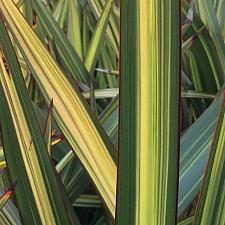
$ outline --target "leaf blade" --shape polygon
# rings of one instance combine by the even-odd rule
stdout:
[[[115,151],[108,137],[97,119],[92,113],[84,100],[78,90],[73,88],[51,56],[43,46],[34,33],[27,24],[22,16],[15,6],[10,0],[6,2],[1,0],[0,5],[1,12],[4,16],[5,20],[8,24],[23,53],[24,57],[33,73],[38,84],[47,102],[54,101],[53,108],[53,116],[56,121],[71,145],[76,154],[85,167],[101,195],[112,217],[114,217],[115,212],[116,192],[115,194],[116,184],[116,165],[112,158],[113,156],[115,160]],[[98,158],[100,154],[102,158]]]

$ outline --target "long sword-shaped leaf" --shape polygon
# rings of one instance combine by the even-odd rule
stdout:
[[[186,208],[190,205],[199,192],[205,165],[210,147],[211,142],[216,124],[216,119],[222,100],[222,93],[221,95],[216,96],[213,102],[209,107],[198,119],[187,131],[185,131],[181,138],[180,161],[179,191],[178,212],[178,216],[182,214]],[[118,133],[117,127],[118,125],[117,107],[117,103],[118,102],[114,101],[114,106],[112,110],[111,114],[107,120],[103,119],[105,129],[109,132],[110,131],[109,135],[112,136],[112,133]],[[197,133],[199,138],[195,138]],[[225,88],[223,86],[222,90]],[[184,94],[182,92],[182,97]]]
[[[44,224],[49,225],[72,224],[72,222],[62,199],[60,190],[58,184],[59,180],[57,178],[50,159],[48,156],[48,152],[34,113],[26,88],[20,68],[8,36],[7,35],[6,31],[2,32],[5,28],[2,21],[0,21],[0,26],[1,34],[0,41],[5,57],[1,53],[0,62],[0,71],[1,75],[0,77],[1,85],[3,90],[4,96],[1,96],[4,106],[1,110],[1,122],[4,129],[2,129],[3,137],[3,144],[7,143],[5,147],[6,160],[9,161],[9,170],[12,177],[15,169],[12,165],[16,163],[16,162],[12,160],[12,155],[19,155],[21,167],[17,168],[21,174],[23,169],[23,177],[18,177],[18,184],[19,188],[16,187],[16,195],[21,209],[23,206],[24,199],[18,196],[23,194],[23,198],[29,198],[25,204],[29,204],[32,201],[29,212],[35,211],[29,215],[25,207],[20,211],[25,224]],[[15,135],[9,136],[7,132],[10,128],[15,129],[11,131]],[[32,195],[28,197],[25,195],[28,191]],[[15,150],[14,147],[15,143],[19,144]],[[11,141],[12,136],[15,138]],[[10,144],[10,142],[14,142],[14,144]],[[23,210],[27,212],[25,214]]]
[[[105,31],[107,27],[110,14],[113,4],[114,0],[108,0],[100,18],[97,24],[97,26],[92,37],[84,63],[87,69],[91,76],[92,76],[92,74],[98,58],[98,55],[101,49],[101,47],[103,44],[104,37],[105,35]],[[93,85],[92,79],[90,84],[91,88],[91,104],[94,109],[95,107],[95,99],[93,91],[94,83]]]
[[[109,18],[110,22],[109,26],[106,31],[107,37],[112,48],[117,56],[118,56],[119,50],[119,33],[118,25],[114,19],[115,19],[111,14],[110,19]],[[99,3],[99,0],[88,0],[89,3],[91,8],[92,8],[93,12],[95,15],[97,19],[99,19],[103,11],[103,6],[101,6],[106,4],[106,1],[102,4]]]
[[[199,191],[206,163],[208,153],[210,148],[210,144],[212,140],[213,134],[216,124],[216,119],[222,100],[222,94],[219,94],[214,101],[210,106],[199,118],[183,135],[181,139],[180,154],[180,165],[179,188],[178,215],[181,215],[184,211],[191,203],[197,195]],[[199,136],[196,139],[196,133]]]
[[[224,96],[219,117],[216,128],[211,150],[208,161],[203,183],[201,190],[194,221],[193,225],[220,225],[225,224],[225,163],[225,91]]]
[[[99,99],[104,98],[112,98],[117,96],[119,92],[119,89],[117,88],[107,88],[109,89],[104,89],[94,90],[95,97],[96,99],[99,98]],[[215,95],[213,94],[201,92],[195,91],[184,91],[181,93],[181,97],[184,98],[215,98]],[[84,92],[83,94],[84,98],[90,98],[90,92]]]
[[[80,21],[80,18],[78,8],[78,1],[76,0],[70,0],[69,5],[68,25],[68,37],[71,43],[77,52],[81,59],[83,58],[82,44],[81,39]]]
[[[88,71],[91,73],[93,72],[97,60],[98,52],[99,54],[101,44],[102,44],[106,28],[107,28],[109,16],[110,16],[111,9],[113,5],[114,0],[108,0],[100,18],[98,23],[91,41],[90,44],[85,61],[85,65]]]
[[[82,169],[81,165],[74,160],[72,163],[70,163],[69,167],[73,167],[72,171],[74,172],[69,175],[64,169],[63,173],[62,177],[63,177],[64,184],[68,192],[70,199],[76,199],[87,187],[90,183],[90,180],[86,175],[83,168]],[[117,98],[115,98],[108,106],[103,112],[100,116],[100,121],[114,145],[117,144],[117,132],[115,132],[117,127],[118,118],[117,113],[118,115],[117,104]],[[59,162],[56,166],[56,168],[58,172],[62,171],[65,167],[71,160],[74,156],[72,150],[70,150]],[[70,147],[65,145],[64,148],[69,149],[69,148]]]
[[[89,108],[77,89],[73,89],[71,85],[53,59],[26,22],[23,17],[15,6],[11,1],[6,1],[0,0],[0,6],[1,12],[10,28],[14,37],[17,41],[26,60],[33,73],[38,84],[48,104],[53,98],[53,116],[62,131],[92,179],[94,183],[113,217],[115,213],[115,207],[116,195],[115,191],[116,187],[116,166],[111,156],[115,154],[114,149],[109,139],[99,122],[90,110]]]
[[[89,82],[89,74],[86,69],[82,61],[67,38],[64,33],[54,19],[52,15],[48,11],[44,5],[42,1],[36,0],[32,0],[35,9],[45,29],[48,33],[50,37],[54,38],[56,45],[67,71],[75,78],[88,84]]]
[[[57,2],[56,7],[55,7],[53,12],[52,14],[54,18],[58,23],[61,29],[63,27],[65,18],[65,15],[67,11],[69,3],[69,0],[61,0]]]
[[[118,170],[119,174],[118,182],[117,221],[119,225],[158,225],[174,225],[176,221],[176,214],[178,153],[179,125],[178,127],[179,113],[179,10],[179,2],[176,0],[170,0],[166,1],[160,0],[141,0],[137,1],[125,0],[121,3],[122,10],[121,21],[122,19],[121,30],[121,62],[120,105],[120,125],[119,164]]]
[[[202,46],[201,49],[195,49],[198,53],[203,51],[207,55],[207,59],[212,70],[218,89],[218,91],[223,83],[224,79],[223,73],[224,75],[225,73],[225,69],[223,61],[219,60],[218,52],[210,36],[210,35],[206,28],[205,31],[202,36],[201,34],[199,37],[199,41],[200,40]],[[191,29],[192,28],[195,33],[196,32],[202,27],[204,26],[198,14],[195,14],[195,17],[192,23]],[[188,13],[188,5],[186,1],[183,1],[182,8],[182,14],[186,16]],[[204,72],[203,71],[204,77],[206,77]],[[198,54],[198,58],[199,56],[201,54]]]
[[[212,1],[210,0],[197,0],[198,2],[201,16],[207,26],[209,30],[215,45],[219,56],[219,59],[223,68],[223,71],[225,71],[225,67],[224,63],[225,59],[225,47],[223,39],[221,30],[218,23],[215,12],[213,6]],[[222,75],[225,76],[225,74]]]
[[[201,116],[182,136],[181,140],[180,167],[179,195],[178,210],[178,216],[182,214],[184,211],[191,203],[196,196],[199,191],[204,169],[212,138],[214,129],[216,124],[216,119],[222,99],[222,94],[219,95],[221,96],[217,96],[212,104]],[[102,121],[107,132],[112,133],[111,130],[117,134],[117,123],[118,119],[117,114],[117,103],[118,102],[114,101],[114,105],[112,113],[106,121],[103,117]],[[198,134],[198,138],[196,139],[196,134]],[[71,158],[72,156],[70,151]]]

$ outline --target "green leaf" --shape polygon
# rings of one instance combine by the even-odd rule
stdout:
[[[0,70],[1,75],[0,77],[2,90],[1,97],[1,101],[4,106],[0,113],[1,117],[2,130],[3,140],[6,158],[12,181],[19,180],[15,192],[23,221],[27,224],[47,224],[51,225],[58,224],[72,224],[67,210],[61,197],[61,193],[59,188],[61,184],[57,178],[50,159],[38,124],[32,107],[18,62],[5,27],[2,21],[0,21],[0,28],[1,32],[0,41],[4,54],[1,53],[0,62],[1,67]],[[33,213],[27,214],[27,210]],[[27,204],[25,208],[24,204]]]
[[[77,0],[70,0],[69,2],[69,6],[68,25],[68,38],[79,56],[82,60],[83,56],[82,45],[81,38],[80,21],[80,17],[78,9],[78,4]]]
[[[223,85],[224,80],[225,68],[223,64],[224,64],[219,58],[219,54],[216,47],[215,48],[215,44],[210,36],[210,33],[206,30],[208,29],[204,29],[204,32],[199,37],[199,44],[196,40],[195,44],[192,49],[193,53],[195,53],[195,58],[199,59],[197,63],[199,64],[203,64],[202,67],[201,74],[200,72],[199,77],[202,81],[203,79],[203,84],[207,86],[207,89],[208,90],[210,90],[209,87],[212,86],[213,81],[212,78],[212,73],[216,83],[217,89],[220,90],[222,83]],[[190,29],[191,33],[191,35],[195,34],[198,30],[204,26],[206,24],[203,24],[199,16],[199,14],[195,13],[195,16],[193,20],[192,25]],[[186,1],[182,1],[182,15],[185,16],[188,14],[188,5]],[[183,36],[186,37],[187,33]],[[206,85],[209,83],[211,85]],[[211,72],[210,70],[211,67]]]
[[[199,35],[201,35],[202,32],[205,27],[203,27],[198,31],[191,37],[185,41],[182,45],[182,55],[184,55],[191,47],[193,43]]]
[[[57,49],[66,69],[74,78],[79,80],[87,84],[89,84],[89,78],[90,80],[89,74],[82,61],[77,53],[74,49],[72,45],[69,41],[64,33],[51,15],[41,1],[37,0],[32,0],[33,4],[34,7],[45,29],[48,33],[51,38],[54,38],[55,43],[57,47]]]
[[[108,69],[96,68],[95,67],[95,71],[100,71],[98,72],[106,73],[114,75],[119,75],[119,72],[117,71],[112,70]]]
[[[114,0],[107,0],[107,4],[106,4],[101,16],[99,20],[96,28],[92,37],[85,60],[85,65],[88,71],[92,74],[93,71],[96,63],[97,61],[97,57],[100,50],[100,46],[103,45],[102,43],[104,39],[105,33],[105,31],[107,27],[110,14],[113,4]]]
[[[49,155],[51,156],[51,152],[52,140],[51,141],[52,133],[52,109],[53,101],[51,101],[51,104],[50,104],[48,112],[46,121],[44,131],[44,135],[43,133],[45,144],[46,144]]]
[[[111,98],[116,97],[119,93],[119,89],[117,88],[106,88],[108,89],[104,89],[94,90],[94,94],[96,99],[107,98]],[[184,98],[215,98],[216,96],[216,95],[208,93],[201,92],[195,91],[182,91],[181,95],[183,99]],[[82,93],[84,97],[84,98],[89,99],[90,97],[90,92],[84,92]]]
[[[211,149],[209,156],[202,186],[200,193],[194,220],[194,225],[206,225],[204,224],[213,225],[220,225],[225,223],[225,203],[224,205],[225,199],[225,182],[224,178],[225,174],[225,117],[225,91],[224,93],[223,100],[220,111],[218,120],[217,121],[217,126],[215,131]]]
[[[107,39],[115,54],[118,58],[119,52],[119,30],[118,23],[115,18],[114,14],[112,14],[109,19],[109,26],[106,31]],[[100,16],[102,15],[103,9],[103,5],[106,5],[106,2],[109,0],[98,1],[100,0],[88,0],[88,2],[93,11],[94,14],[97,20],[99,20]],[[115,7],[114,8],[115,10]]]
[[[198,119],[195,123],[186,130],[182,136],[181,140],[180,149],[180,161],[179,188],[178,211],[178,216],[180,216],[196,197],[199,191],[207,159],[208,152],[209,152],[214,130],[216,126],[216,121],[219,110],[222,100],[222,94],[218,95],[213,102],[208,108]]]
[[[57,163],[56,168],[57,172],[60,173],[68,163],[74,156],[74,154],[72,150],[68,151],[68,153]]]
[[[224,65],[225,57],[225,47],[224,42],[222,36],[221,30],[218,23],[215,12],[213,6],[212,1],[210,0],[197,0],[198,2],[201,18],[202,18],[205,24],[209,30],[212,38],[216,47],[223,70],[224,73],[225,71],[225,63]],[[224,79],[225,77],[225,72],[223,75]]]
[[[58,23],[61,29],[62,28],[63,28],[65,17],[65,15],[68,9],[69,4],[69,0],[59,0],[57,3],[55,8],[54,9],[52,14],[54,18]]]
[[[53,117],[72,147],[74,152],[78,157],[84,166],[103,199],[106,206],[109,210],[109,211],[113,218],[115,214],[116,194],[116,179],[117,171],[115,162],[116,158],[115,151],[109,139],[98,120],[93,114],[77,88],[72,86],[49,53],[28,25],[18,10],[12,2],[0,0],[0,6],[1,12],[20,48],[26,61],[27,62],[42,93],[48,105],[53,98]]]
[[[192,225],[193,221],[193,217],[189,217],[191,218],[188,218],[178,223],[178,225]]]
[[[107,98],[112,98],[117,96],[118,94],[118,88],[110,88],[106,89],[94,90],[94,95],[96,99]],[[89,99],[91,95],[91,93],[89,92],[84,92],[83,94],[84,98]]]
[[[174,225],[176,221],[176,210],[177,188],[178,172],[177,174],[178,162],[179,116],[179,15],[179,1],[175,0],[164,1],[162,0],[151,0],[137,1],[123,0],[121,6],[122,16],[121,33],[121,52],[120,109],[119,152],[117,214],[117,223],[121,225],[146,225],[150,223],[153,225]]]
[[[90,183],[90,179],[87,177],[85,172],[81,165],[76,161],[78,160],[71,160],[74,159],[74,155],[72,150],[69,150],[61,160],[57,163],[56,167],[57,171],[61,173],[61,176],[64,184],[66,188],[68,194],[71,200],[72,201],[76,200],[79,195],[87,188]],[[102,124],[114,145],[118,144],[117,143],[117,135],[118,113],[118,108],[117,110],[118,102],[118,98],[114,98],[108,106],[102,113],[100,116],[100,120]],[[62,143],[61,144],[62,148],[67,149],[71,146],[64,144],[66,142]]]
[[[97,208],[102,207],[101,201],[98,196],[88,195],[80,195],[80,197],[76,199],[75,203],[73,203],[73,206],[78,207],[90,207]]]
[[[185,98],[214,98],[217,97],[213,94],[201,92],[193,91],[186,91],[188,92],[183,91],[182,93],[182,97]]]
[[[0,169],[2,169],[6,167],[6,163],[4,155],[4,151],[2,146],[0,146]]]

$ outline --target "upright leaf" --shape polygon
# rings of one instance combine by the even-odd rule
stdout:
[[[35,9],[45,29],[48,33],[51,38],[54,38],[55,44],[56,42],[57,49],[67,71],[76,79],[88,84],[89,82],[89,74],[86,69],[81,59],[67,38],[63,31],[62,31],[57,23],[51,14],[44,5],[42,1],[36,0],[32,0]]]
[[[94,33],[88,50],[87,55],[85,59],[85,65],[87,69],[90,73],[92,73],[96,63],[98,54],[100,50],[100,46],[101,46],[104,39],[105,30],[106,30],[108,24],[108,20],[110,15],[111,9],[113,5],[114,0],[108,0],[100,18]]]
[[[51,156],[51,147],[52,143],[51,139],[52,135],[52,109],[53,101],[51,101],[51,103],[49,107],[47,116],[45,126],[43,135],[44,137],[45,144],[46,144],[49,155]]]
[[[106,31],[107,35],[107,39],[109,40],[110,45],[117,56],[118,56],[119,50],[119,33],[118,24],[115,20],[115,17],[112,13],[109,19],[109,26]],[[107,0],[101,1],[101,4],[99,0],[88,0],[90,7],[91,7],[96,18],[99,19],[103,11],[103,7],[106,3]],[[114,8],[115,10],[115,7]]]
[[[4,155],[4,151],[2,146],[0,146],[0,169],[2,169],[6,167],[6,164]]]
[[[225,63],[224,65],[225,57],[225,46],[224,41],[222,35],[222,33],[217,20],[216,15],[214,10],[213,5],[211,0],[197,0],[198,2],[201,15],[201,17],[204,21],[205,24],[209,30],[212,38],[216,47],[219,57],[219,59],[223,68],[223,73],[225,70]],[[225,77],[225,74],[222,75]]]
[[[219,115],[210,154],[208,159],[207,168],[205,172],[204,179],[199,198],[195,215],[194,221],[193,225],[220,225],[225,224],[225,178],[224,180],[225,174],[225,91],[224,96]]]
[[[177,192],[178,168],[179,108],[179,1],[175,0],[141,0],[137,1],[125,0],[121,3],[122,10],[121,21],[121,70],[120,93],[120,129],[119,134],[120,138],[119,149],[119,165],[118,169],[119,173],[118,183],[117,222],[120,225],[159,225],[174,225],[176,221],[176,212]]]
[[[68,10],[69,0],[59,0],[56,5],[52,14],[54,18],[58,23],[61,29],[62,28],[63,28],[65,18],[67,10]]]
[[[78,9],[78,1],[76,0],[70,0],[69,3],[69,7],[68,24],[68,37],[70,41],[75,49],[77,53],[81,59],[83,58],[82,47],[81,37],[80,22],[80,17]]]

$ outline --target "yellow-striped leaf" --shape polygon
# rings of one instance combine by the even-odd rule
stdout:
[[[52,111],[53,101],[51,101],[48,111],[47,117],[44,130],[44,135],[43,133],[45,143],[50,156],[51,156],[51,152],[52,140],[51,141],[52,135]]]
[[[208,160],[203,182],[196,210],[194,221],[193,225],[220,225],[225,224],[225,163],[225,90],[224,92],[224,96],[219,115],[212,145]]]
[[[98,23],[91,41],[90,44],[85,61],[85,65],[88,71],[91,73],[93,72],[97,59],[98,54],[100,50],[100,45],[102,45],[103,40],[106,28],[107,28],[108,22],[108,21],[113,4],[114,0],[107,0],[106,6],[105,7],[100,18]]]
[[[11,31],[18,44],[23,55],[34,75],[34,77],[40,88],[48,104],[53,98],[53,117],[68,140],[74,151],[84,166],[93,181],[113,218],[115,213],[116,193],[116,165],[113,159],[115,154],[114,149],[108,137],[105,133],[102,127],[79,92],[77,88],[74,89],[47,50],[42,44],[33,31],[26,22],[24,18],[14,4],[10,1],[0,0],[0,9],[4,19]]]
[[[77,53],[80,57],[82,60],[83,56],[82,46],[81,39],[80,20],[80,17],[78,9],[78,4],[77,0],[70,0],[69,3],[69,7],[68,24],[68,37],[71,43],[75,49]]]
[[[119,165],[118,169],[119,175],[118,179],[117,216],[117,223],[120,225],[174,225],[176,221],[177,193],[178,168],[179,110],[179,1],[175,0],[139,0],[137,1],[125,0],[121,2],[121,33],[121,67],[120,96]]]
[[[37,122],[34,111],[31,104],[22,74],[8,35],[2,21],[0,21],[0,31],[1,29],[0,43],[3,51],[0,55],[0,62],[1,102],[3,106],[0,113],[1,117],[2,133],[6,159],[12,181],[18,180],[18,185],[15,190],[16,195],[22,218],[25,224],[42,224],[51,225],[74,224],[71,220],[71,216],[65,206],[65,203],[61,195],[60,184],[48,154],[41,131]],[[27,211],[32,212],[28,214]]]

